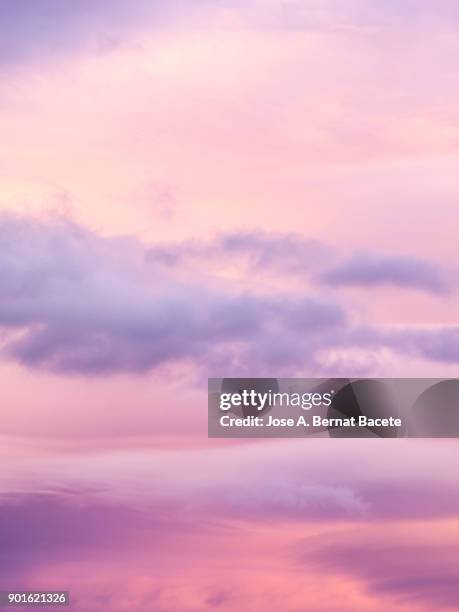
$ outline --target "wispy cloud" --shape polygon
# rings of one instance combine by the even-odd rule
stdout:
[[[458,553],[459,543],[455,537],[451,538],[440,526],[434,539],[423,532],[423,526],[430,533],[430,527],[426,524],[413,522],[407,526],[395,525],[391,526],[381,524],[355,531],[333,535],[333,538],[323,537],[312,555],[306,554],[304,558],[308,566],[318,563],[322,570],[339,573],[363,581],[367,590],[374,596],[395,602],[394,605],[411,604],[419,606],[423,609],[457,609],[457,585],[459,577],[454,561]],[[455,527],[454,521],[450,529]]]
[[[319,241],[305,238],[297,234],[277,234],[259,231],[234,231],[219,235],[213,240],[207,241],[188,241],[180,243],[160,244],[151,247],[148,251],[147,259],[153,263],[161,263],[167,266],[175,266],[207,262],[211,264],[216,261],[230,266],[233,262],[238,264],[245,259],[248,265],[257,272],[274,271],[281,273],[299,275],[305,277],[321,263],[329,259],[332,249]]]
[[[392,286],[402,289],[415,289],[438,295],[447,294],[453,287],[453,275],[440,264],[435,264],[415,256],[380,254],[360,251],[352,254],[350,258],[343,256],[338,249],[317,240],[309,239],[295,233],[287,234],[246,231],[223,234],[208,242],[191,241],[175,244],[165,244],[152,247],[148,253],[148,260],[170,267],[192,265],[196,261],[203,265],[211,266],[218,262],[222,267],[245,262],[253,273],[275,274],[307,280],[335,288],[346,286],[362,288],[370,288]]]
[[[445,270],[440,266],[436,266],[417,257],[399,256],[380,256],[364,252],[360,252],[349,259],[324,272],[320,277],[321,282],[334,287],[344,286],[370,288],[389,285],[401,288],[416,289],[426,291],[433,294],[443,294],[448,293],[451,286],[451,280]]]

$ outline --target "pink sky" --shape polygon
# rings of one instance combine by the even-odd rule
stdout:
[[[458,194],[459,14],[455,2],[349,0],[178,2],[87,2],[0,0],[0,199],[1,455],[6,469],[0,479],[0,533],[7,541],[1,554],[2,588],[70,588],[76,610],[193,612],[203,610],[417,611],[454,609],[459,491],[453,469],[458,451],[455,442],[354,440],[275,441],[243,444],[207,440],[207,376],[408,376],[453,377],[458,376]]]

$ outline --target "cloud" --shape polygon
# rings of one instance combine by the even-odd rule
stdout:
[[[34,455],[20,462],[12,462],[11,468],[0,478],[0,505],[23,499],[25,491],[40,498],[52,495],[54,500],[73,505],[104,506],[126,508],[172,520],[210,523],[238,518],[261,523],[274,520],[301,520],[306,522],[355,521],[399,521],[410,517],[421,520],[458,518],[459,487],[454,472],[448,468],[456,462],[457,448],[456,442],[410,440],[401,445],[399,440],[386,440],[384,449],[375,453],[374,440],[361,440],[357,448],[354,440],[343,440],[338,452],[330,453],[330,440],[293,440],[259,441],[255,444],[147,451],[115,451],[73,455],[57,454],[48,456]],[[185,465],[188,471],[186,483],[182,480]],[[389,459],[381,462],[381,452]]]
[[[2,576],[11,575],[16,579],[21,570],[53,560],[75,558],[87,555],[89,551],[102,547],[106,548],[110,546],[114,549],[121,547],[141,530],[154,533],[158,542],[168,525],[167,519],[144,514],[128,508],[99,503],[92,499],[89,503],[81,493],[67,496],[51,493],[46,494],[23,494],[7,501],[3,499],[0,505],[0,536],[2,543],[0,554],[0,565]],[[179,529],[179,524],[175,520],[173,529]]]
[[[212,265],[217,262],[223,265],[230,265],[235,262],[245,261],[253,273],[273,273],[285,276],[312,280],[331,287],[349,286],[367,288],[390,286],[407,289],[416,289],[439,295],[447,294],[451,290],[452,279],[443,267],[413,256],[387,256],[362,252],[353,254],[350,259],[343,261],[337,250],[317,240],[308,239],[294,233],[284,234],[245,231],[222,234],[207,243],[192,241],[175,244],[158,245],[149,250],[148,256],[151,261],[171,267],[197,262]]]
[[[419,329],[407,330],[399,334],[395,334],[396,340],[400,340],[397,346],[403,345],[409,350],[416,352],[427,359],[435,361],[439,361],[447,363],[457,363],[459,360],[459,326],[446,326],[429,329]]]
[[[0,48],[0,66],[25,60],[35,60],[41,57],[54,58],[85,47],[96,51],[113,47],[129,40],[134,32],[162,29],[172,27],[191,27],[218,24],[222,27],[231,26],[257,26],[280,27],[294,24],[299,17],[303,23],[304,18],[293,5],[286,12],[282,4],[276,1],[267,6],[255,1],[246,4],[233,0],[214,3],[209,0],[198,0],[192,4],[181,0],[132,0],[128,3],[122,0],[106,0],[99,2],[88,0],[74,0],[68,3],[57,0],[41,0],[35,3],[24,0],[0,0],[0,21],[1,27]]]
[[[62,2],[58,0],[41,0],[37,3],[26,0],[0,0],[0,21],[1,27],[0,48],[0,66],[23,61],[36,61],[44,57],[51,59],[85,48],[95,52],[103,51],[132,41],[134,33],[149,30],[155,31],[181,21],[191,13],[187,3],[180,0],[132,0],[128,3],[123,0],[105,0],[101,3],[90,0],[74,0],[70,2]],[[199,0],[198,5],[206,5],[205,0]]]
[[[39,2],[29,2],[25,0],[0,0],[0,19],[2,34],[0,38],[0,64],[8,64],[13,61],[25,59],[32,59],[37,55],[45,54],[51,56],[67,51],[91,41],[100,43],[118,33],[124,19],[124,27],[138,15],[140,7],[146,3],[135,1],[130,4],[130,11],[125,10],[126,4],[117,0],[108,0],[102,3],[92,2],[88,0],[77,0],[73,2],[61,2],[57,0],[43,0]]]
[[[345,5],[337,0],[311,0],[306,3],[295,0],[222,0],[216,3],[209,0],[198,0],[193,3],[180,0],[132,0],[128,3],[122,0],[106,0],[99,2],[88,0],[75,0],[71,2],[62,2],[58,0],[41,0],[35,3],[24,0],[0,0],[0,65],[25,60],[35,60],[43,55],[52,58],[85,47],[97,50],[116,46],[132,38],[132,31],[153,31],[173,27],[186,28],[205,27],[233,29],[329,31],[390,28],[396,26],[410,27],[432,17],[431,5],[427,2],[418,2],[409,7],[402,7],[399,2],[386,2],[382,7],[369,0],[353,0]],[[443,2],[441,8],[435,7],[434,17],[443,19],[446,24],[459,18],[457,7],[454,2]]]
[[[148,578],[144,585],[166,587],[167,580],[195,579],[181,569],[195,567],[200,576],[208,576],[208,559],[215,570],[220,553],[224,577],[228,580],[227,567],[235,570],[258,567],[260,550],[283,564],[273,569],[298,575],[298,563],[308,571],[337,588],[343,575],[370,592],[375,601],[411,600],[437,608],[451,601],[450,579],[455,575],[453,558],[457,557],[458,482],[451,467],[457,459],[457,445],[445,442],[388,440],[384,449],[375,451],[374,440],[344,441],[337,452],[331,452],[329,441],[280,440],[246,444],[166,450],[125,451],[21,455],[0,476],[0,568],[5,579],[19,579],[21,584],[41,582],[36,572],[45,571],[47,578],[71,588],[73,596],[85,598],[95,591],[100,595],[105,590],[99,581],[91,589],[77,581],[76,571],[92,572],[94,567],[105,567],[111,576],[122,558],[122,569]],[[205,598],[218,599],[219,590],[206,583]],[[252,546],[253,555],[242,568],[233,559],[242,563]],[[226,594],[234,592],[227,580],[224,584]],[[94,605],[81,605],[81,610],[94,609]],[[414,581],[425,576],[424,587]],[[184,604],[172,609],[191,609]],[[118,592],[114,584],[107,591]]]
[[[158,268],[145,263],[145,249],[134,240],[102,238],[80,226],[58,219],[44,222],[12,216],[3,216],[0,221],[0,247],[2,254],[0,265],[0,324],[7,332],[2,353],[28,366],[68,373],[74,372],[91,374],[127,371],[141,372],[179,359],[212,360],[212,353],[226,351],[227,361],[243,352],[248,358],[259,342],[269,343],[280,337],[289,346],[290,362],[305,359],[293,346],[300,336],[316,343],[321,330],[327,333],[345,324],[345,316],[338,304],[315,297],[275,297],[210,290],[199,281],[177,282]]]
[[[453,364],[459,362],[459,326],[455,325],[406,325],[394,325],[396,326],[364,327],[356,328],[350,331],[346,341],[350,346],[389,348],[401,354],[418,356],[430,361]]]
[[[444,294],[449,292],[449,280],[444,270],[440,267],[415,257],[387,256],[378,256],[363,252],[353,256],[348,260],[321,274],[320,279],[323,283],[336,287],[345,286],[370,288],[390,285],[401,288],[408,288],[422,290],[434,294]]]
[[[193,261],[211,263],[216,261],[230,265],[245,259],[250,268],[258,273],[273,271],[306,277],[320,262],[328,260],[332,250],[318,240],[308,239],[296,234],[268,233],[261,231],[233,231],[218,236],[212,241],[205,242],[193,241],[188,241],[180,243],[157,245],[148,250],[148,259],[153,262],[160,263],[170,267],[188,264]]]
[[[251,517],[260,521],[276,518],[294,518],[298,520],[322,520],[354,518],[367,514],[368,504],[354,491],[350,487],[302,483],[286,480],[282,482],[271,479],[263,483],[252,482],[248,487],[240,486],[231,491],[221,491],[219,497],[220,513],[229,513],[233,516]]]
[[[312,554],[305,553],[304,561],[309,568],[316,563],[322,571],[347,575],[361,581],[373,596],[387,598],[400,604],[415,604],[423,609],[457,609],[457,586],[459,579],[459,572],[454,561],[457,557],[459,550],[459,542],[442,531],[441,526],[411,523],[407,526],[390,526],[378,523],[362,528],[358,532],[351,530],[345,533],[335,533],[332,538],[324,535]],[[433,536],[425,536],[424,529]],[[454,522],[450,528],[454,529]]]
[[[351,325],[345,309],[334,299],[298,290],[294,293],[252,292],[224,282],[213,286],[202,272],[173,274],[164,261],[170,262],[171,253],[160,247],[149,247],[132,238],[104,238],[79,225],[57,217],[42,220],[5,214],[0,219],[0,326],[3,330],[1,354],[28,367],[45,369],[65,374],[75,373],[93,375],[117,372],[144,372],[178,361],[189,360],[196,366],[205,365],[207,373],[224,371],[228,374],[267,376],[271,372],[292,374],[306,366],[320,372],[321,352],[336,348],[348,350],[361,347],[376,349],[387,347],[402,354],[417,354],[430,361],[454,363],[459,361],[456,341],[459,331],[456,327],[359,327]],[[309,265],[308,251],[323,248],[295,237],[269,238],[263,234],[231,234],[210,246],[195,244],[192,251],[200,256],[209,248],[237,255],[247,252],[256,269],[279,268],[302,270]],[[180,261],[185,261],[190,246],[180,249]]]

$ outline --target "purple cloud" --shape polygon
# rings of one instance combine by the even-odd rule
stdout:
[[[51,57],[88,45],[94,49],[110,47],[126,40],[132,29],[154,29],[180,25],[191,27],[193,23],[226,28],[232,20],[228,18],[231,14],[240,27],[274,30],[293,29],[321,31],[353,29],[407,27],[417,23],[422,23],[433,16],[451,23],[459,18],[456,2],[446,0],[432,11],[432,5],[426,0],[401,4],[395,0],[380,5],[371,0],[355,0],[344,5],[337,0],[325,0],[319,3],[302,3],[295,0],[281,0],[262,3],[257,0],[223,0],[217,3],[210,0],[196,0],[192,3],[181,0],[106,0],[99,2],[92,0],[42,0],[38,1],[20,0],[0,0],[0,64],[34,59],[44,54]]]
[[[320,275],[319,280],[325,284],[335,287],[345,286],[356,287],[374,287],[391,285],[396,287],[421,290],[435,294],[444,294],[449,292],[449,280],[444,270],[440,267],[415,257],[387,256],[379,256],[366,253],[355,254],[347,261],[336,266]]]
[[[459,360],[459,327],[441,327],[437,329],[413,330],[408,330],[400,334],[396,340],[400,340],[398,347],[403,343],[406,348],[428,359],[435,361],[441,361],[447,363],[457,363]]]
[[[43,368],[62,373],[103,374],[120,371],[145,372],[176,360],[191,359],[196,365],[205,364],[207,373],[245,374],[264,376],[287,371],[290,375],[304,367],[320,369],[319,356],[322,350],[388,347],[400,353],[419,355],[428,360],[452,363],[459,361],[457,346],[458,329],[452,328],[358,328],[350,326],[345,310],[334,299],[305,294],[268,295],[237,290],[230,285],[211,287],[204,276],[189,274],[186,280],[176,278],[160,256],[157,247],[147,248],[134,239],[101,237],[79,225],[60,219],[41,221],[4,214],[0,219],[0,326],[4,332],[0,348],[2,355],[34,368]],[[221,239],[216,248],[236,253],[249,251],[255,267],[296,266],[301,270],[308,262],[299,255],[316,246],[295,238],[277,239],[274,251],[270,252],[271,240],[263,235],[232,235]],[[291,259],[281,257],[284,250],[291,255]]]
[[[132,0],[128,2],[121,0],[105,0],[101,3],[90,0],[43,0],[31,2],[27,0],[0,0],[0,65],[23,60],[34,60],[43,56],[53,58],[67,52],[84,47],[97,51],[116,46],[126,41],[132,29],[155,28],[168,25],[171,12],[178,9],[181,4],[180,0],[172,0],[168,2],[161,0]]]
[[[144,248],[134,240],[102,238],[79,226],[63,220],[44,222],[5,215],[0,221],[0,247],[2,254],[0,265],[0,324],[7,332],[2,353],[32,367],[42,367],[61,372],[94,374],[118,371],[145,371],[170,361],[185,358],[211,361],[213,352],[226,353],[228,362],[236,342],[248,353],[260,343],[280,338],[290,346],[290,362],[304,358],[302,351],[294,348],[299,338],[316,344],[322,331],[329,334],[346,323],[344,313],[337,304],[314,297],[270,297],[210,290],[197,281],[185,283],[173,280],[159,268],[146,263]]]
[[[74,560],[90,556],[92,551],[111,549],[115,551],[142,533],[154,533],[158,543],[166,538],[167,528],[172,525],[166,516],[141,511],[86,499],[84,492],[63,495],[62,492],[43,494],[25,494],[0,500],[0,539],[2,543],[0,554],[0,566],[3,586],[7,588],[7,582],[33,569],[50,562]],[[175,519],[173,526],[175,531],[180,529],[180,523]]]
[[[457,609],[457,585],[459,581],[459,572],[454,561],[459,553],[459,546],[454,540],[446,541],[440,538],[437,543],[420,538],[410,529],[405,533],[389,532],[384,535],[374,532],[379,528],[375,526],[373,530],[365,531],[361,530],[338,534],[334,533],[332,537],[321,536],[320,542],[305,542],[305,548],[313,547],[303,557],[304,562],[309,568],[314,565],[322,571],[347,575],[362,582],[371,594],[402,604],[416,604],[426,609]],[[429,528],[429,533],[434,533],[435,524]]]
[[[353,346],[373,348],[388,348],[403,354],[412,355],[436,362],[456,364],[459,360],[459,326],[453,325],[440,325],[436,326],[412,326],[361,327],[350,330],[343,340],[348,346]]]
[[[172,267],[195,261],[200,262],[219,261],[229,263],[245,259],[250,267],[258,272],[273,271],[301,276],[305,277],[318,267],[319,263],[328,261],[332,251],[329,247],[317,240],[308,239],[296,234],[272,234],[261,231],[242,231],[223,234],[208,242],[188,241],[182,243],[158,245],[150,248],[148,252],[148,261]]]
[[[308,278],[331,287],[350,286],[368,288],[383,286],[391,286],[408,289],[416,289],[439,295],[448,294],[453,281],[443,267],[412,256],[387,256],[365,253],[355,253],[348,261],[341,261],[335,250],[320,241],[308,239],[296,234],[269,234],[261,232],[234,232],[217,236],[214,240],[207,243],[192,241],[176,244],[154,246],[149,251],[148,256],[150,261],[171,267],[190,263],[194,261],[231,263],[245,259],[251,269],[255,272],[266,272],[302,278]]]

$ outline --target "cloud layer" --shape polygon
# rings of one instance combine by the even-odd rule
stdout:
[[[459,549],[457,534],[458,485],[453,471],[443,468],[455,462],[456,450],[452,443],[389,440],[385,443],[386,461],[381,461],[372,440],[342,441],[339,457],[330,449],[330,440],[318,440],[305,446],[303,441],[266,442],[225,447],[158,451],[97,453],[69,455],[38,454],[15,464],[0,477],[0,534],[3,544],[0,554],[3,581],[20,580],[21,585],[43,584],[43,588],[56,588],[55,581],[71,590],[74,609],[83,611],[104,603],[113,612],[132,610],[197,610],[279,609],[279,599],[288,600],[288,610],[302,611],[307,596],[313,610],[346,610],[393,610],[446,609],[455,607],[455,559]]]
[[[3,354],[25,365],[63,373],[100,374],[121,371],[144,372],[169,363],[186,360],[205,367],[207,372],[217,369],[242,373],[293,371],[306,364],[318,368],[320,351],[347,348],[389,348],[397,352],[417,354],[431,360],[455,363],[459,360],[455,341],[458,331],[454,328],[436,328],[357,326],[351,322],[351,314],[338,295],[321,296],[312,286],[307,290],[298,289],[275,295],[263,293],[254,282],[249,289],[230,282],[212,282],[202,273],[184,275],[188,262],[196,258],[228,262],[228,257],[247,257],[253,274],[265,269],[285,277],[286,272],[302,276],[319,264],[310,261],[319,252],[328,257],[331,250],[296,236],[283,237],[252,234],[234,234],[222,237],[212,245],[194,243],[176,248],[146,247],[136,240],[127,238],[103,238],[81,226],[61,218],[43,220],[7,215],[0,218],[0,246],[2,253],[0,268],[0,325],[4,328]],[[326,277],[328,283],[357,282],[372,286],[391,282],[438,291],[445,289],[430,265],[412,260],[391,259],[387,267],[380,261],[375,264],[363,258],[349,267],[337,269]],[[178,276],[172,268],[179,260],[181,264]]]
[[[366,440],[216,441],[207,439],[204,377],[215,376],[457,375],[459,336],[456,284],[459,177],[457,166],[459,80],[457,74],[459,8],[456,0],[348,0],[0,0],[0,208],[12,214],[0,217],[0,358],[1,405],[0,540],[1,588],[70,588],[74,612],[268,611],[311,612],[416,612],[454,608],[458,543],[457,443],[445,440]],[[43,216],[57,204],[79,222]]]
[[[452,274],[441,265],[435,265],[416,256],[380,255],[369,252],[356,252],[348,259],[339,254],[338,250],[317,240],[306,239],[296,234],[269,234],[262,232],[234,232],[218,236],[214,241],[206,243],[194,241],[152,247],[149,252],[149,257],[153,262],[162,263],[167,267],[186,266],[194,262],[200,265],[241,265],[245,262],[252,274],[274,274],[314,281],[336,288],[344,286],[367,288],[392,286],[402,289],[416,289],[436,295],[442,295],[449,292],[453,283]]]
[[[339,305],[311,296],[287,299],[215,291],[197,282],[181,283],[169,278],[157,267],[145,264],[145,253],[138,243],[121,240],[101,238],[79,226],[60,220],[49,223],[14,217],[4,217],[0,225],[0,245],[3,255],[0,271],[1,282],[0,323],[8,332],[3,353],[31,367],[43,367],[63,372],[104,373],[115,371],[144,371],[170,361],[191,358],[201,361],[227,345],[230,356],[234,342],[253,348],[262,341],[268,349],[270,339],[278,336],[291,346],[298,330],[312,341],[342,325],[346,319]]]

